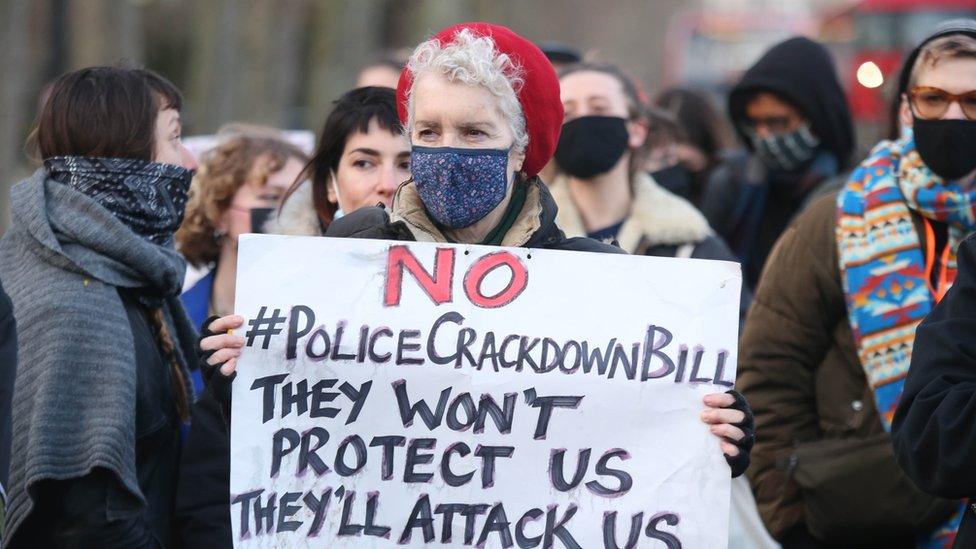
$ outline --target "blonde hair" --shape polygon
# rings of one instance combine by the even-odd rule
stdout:
[[[267,181],[268,176],[280,170],[291,157],[307,163],[307,157],[298,147],[277,136],[262,132],[234,134],[215,148],[205,153],[201,159],[199,170],[193,180],[183,223],[176,234],[177,246],[189,263],[198,267],[213,263],[219,256],[220,244],[215,231],[221,218],[230,206],[237,191],[246,183],[252,181],[262,185]],[[259,158],[267,158],[269,162],[257,163]]]
[[[461,29],[449,44],[442,44],[434,38],[419,44],[410,57],[406,67],[412,74],[414,83],[426,72],[435,71],[443,75],[451,82],[458,82],[471,86],[481,86],[498,99],[499,110],[507,121],[514,137],[513,149],[520,153],[525,151],[529,141],[524,114],[517,94],[524,82],[521,67],[517,66],[509,55],[497,51],[495,43],[491,37],[475,35],[470,29]],[[408,116],[407,131],[411,133],[413,126],[413,83],[407,93]]]
[[[971,58],[976,59],[976,38],[966,34],[953,34],[948,36],[940,37],[924,45],[920,51],[912,67],[909,85],[909,90],[916,84],[918,76],[923,66],[935,67],[941,60],[955,58]]]

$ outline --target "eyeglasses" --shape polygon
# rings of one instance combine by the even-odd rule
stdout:
[[[916,86],[911,90],[909,95],[912,105],[921,119],[937,119],[945,115],[952,103],[957,102],[967,119],[976,121],[976,89],[960,94],[953,94],[939,88],[928,86]]]

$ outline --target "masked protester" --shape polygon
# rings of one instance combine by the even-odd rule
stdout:
[[[933,233],[948,249],[937,263],[932,259],[935,282],[930,281],[937,293],[951,282],[951,290],[917,328],[911,363],[892,426],[894,444],[900,465],[924,491],[948,498],[973,498],[976,494],[972,463],[976,464],[974,438],[976,388],[974,366],[974,270],[976,266],[976,241],[971,237],[963,241],[954,255],[954,247],[966,233],[972,233],[971,220],[976,217],[972,187],[976,165],[976,20],[956,20],[940,26],[905,62],[916,69],[907,81],[901,124],[912,128],[917,156],[944,183],[915,191],[919,201],[926,191],[947,189],[953,202],[941,202],[935,212],[945,220],[933,222]],[[955,547],[976,547],[976,517],[971,506],[965,509]]]
[[[846,99],[827,49],[807,38],[792,38],[775,46],[750,68],[730,93],[728,104],[730,119],[750,154],[734,156],[716,168],[706,187],[701,207],[710,224],[722,236],[742,262],[745,280],[755,289],[767,257],[777,239],[816,188],[826,183],[846,169],[853,149],[853,129]]]
[[[638,166],[635,156],[644,144],[648,134],[648,125],[635,83],[614,65],[585,63],[566,68],[560,76],[560,89],[566,118],[554,157],[562,175],[553,182],[552,191],[558,210],[556,221],[568,236],[583,236],[608,242],[617,242],[627,252],[641,255],[728,260],[737,260],[722,240],[714,235],[703,215],[690,203],[666,190]],[[744,286],[741,305],[743,317],[750,300],[748,288]]]
[[[399,187],[389,211],[381,207],[362,208],[332,222],[325,236],[530,247],[564,250],[621,253],[621,249],[587,238],[567,238],[555,223],[556,207],[545,186],[534,176],[550,159],[557,143],[563,114],[559,97],[559,82],[548,60],[537,47],[505,27],[484,23],[466,23],[445,29],[416,48],[397,88],[399,114],[412,143],[410,170],[413,178]],[[749,407],[738,393],[708,395],[703,419],[717,436],[736,476],[747,467],[752,438]],[[224,332],[242,325],[243,317],[229,316],[213,320],[201,342],[201,350],[214,371],[213,381],[229,386],[244,339]],[[229,511],[226,506],[220,519],[229,522]],[[220,405],[229,411],[227,400]]]
[[[233,310],[238,238],[243,233],[264,232],[264,225],[284,194],[300,174],[307,159],[301,150],[271,130],[263,132],[244,132],[230,137],[203,155],[199,169],[192,184],[184,223],[176,234],[177,247],[192,266],[208,269],[208,273],[183,294],[183,301],[195,325],[200,326],[209,315],[227,313]]]
[[[243,196],[249,206],[266,194],[259,216],[251,215],[251,219],[269,215],[263,224],[247,223],[246,210],[238,213],[238,230],[231,230],[223,237],[233,242],[231,267],[236,265],[236,237],[238,233],[253,231],[293,235],[320,236],[333,221],[360,208],[382,204],[388,207],[399,184],[409,178],[410,151],[397,115],[394,89],[367,86],[350,91],[337,100],[322,129],[315,153],[304,166],[291,163],[305,155],[279,140],[252,137],[229,141],[205,158],[195,184],[201,195],[192,195],[184,231],[190,236],[194,212],[209,215],[203,205],[217,203],[217,195],[229,205]],[[231,529],[227,499],[229,488],[228,386],[218,376],[210,391],[203,392],[193,409],[193,419],[182,460],[176,507],[178,534],[183,547],[222,547],[231,545]],[[205,249],[223,257],[224,251],[216,249],[212,229],[223,219],[234,228],[234,215],[227,206],[213,213],[213,221],[199,223],[199,229],[192,229]],[[255,189],[247,192],[247,183],[240,182],[248,173],[260,175],[249,180]],[[277,211],[262,208],[280,203]],[[204,314],[216,319],[216,310]],[[262,166],[279,168],[270,173]],[[208,187],[212,198],[204,200]]]
[[[933,429],[935,408],[941,401],[930,395],[918,401],[905,384],[917,326],[953,284],[960,242],[976,229],[976,196],[971,189],[976,162],[976,102],[970,98],[976,87],[976,21],[938,30],[911,53],[901,75],[906,91],[902,107],[903,124],[914,131],[896,141],[882,141],[851,175],[843,190],[813,203],[785,233],[770,257],[740,343],[739,384],[755,407],[760,438],[756,446],[753,486],[765,523],[786,545],[831,547],[845,543],[863,547],[914,547],[916,537],[931,547],[949,547],[956,524],[949,520],[960,504],[925,494],[898,468],[888,435],[900,397],[913,409],[913,418],[901,417],[910,434],[896,432],[903,459],[916,478],[931,480],[936,468],[967,467],[955,461],[965,440],[944,439]],[[936,463],[931,455],[913,454],[921,440],[946,452]],[[960,408],[945,408],[944,425],[964,425]],[[938,351],[928,348],[940,360],[964,349],[944,341]],[[930,378],[938,388],[958,378],[940,372]],[[951,490],[943,495],[964,495]]]
[[[180,450],[180,426],[189,416],[190,392],[188,366],[195,365],[195,332],[178,298],[186,264],[173,247],[173,236],[182,219],[192,172],[178,165],[182,156],[179,90],[157,75],[143,70],[99,67],[68,73],[56,81],[38,119],[34,137],[45,167],[11,190],[13,224],[0,242],[0,274],[12,302],[20,341],[12,418],[14,435],[4,547],[170,547],[171,519]]]
[[[707,182],[715,166],[720,162],[724,138],[721,122],[718,114],[707,97],[698,92],[683,88],[670,88],[657,95],[652,103],[655,108],[671,115],[676,125],[675,141],[670,162],[652,167],[651,175],[657,182],[700,208]]]
[[[201,272],[181,297],[193,325],[199,328],[208,316],[233,310],[238,238],[243,233],[264,232],[265,223],[282,196],[302,170],[306,157],[300,149],[289,143],[273,129],[255,126],[232,134],[213,149],[204,153],[202,162],[191,186],[184,222],[176,234],[177,247],[188,263]],[[202,373],[195,369],[191,374],[195,393],[200,393],[203,387]]]

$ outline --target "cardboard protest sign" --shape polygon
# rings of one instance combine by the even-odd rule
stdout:
[[[735,376],[740,271],[734,263],[559,251],[368,240],[246,235],[240,239],[236,312],[245,318],[245,343],[233,389],[230,510],[237,547],[481,545],[491,547],[725,547],[728,533],[730,477],[718,440],[699,419],[704,394],[727,391]]]

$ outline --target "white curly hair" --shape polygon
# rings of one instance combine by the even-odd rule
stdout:
[[[497,51],[494,40],[490,37],[476,35],[469,29],[462,29],[454,37],[451,43],[442,45],[438,40],[432,39],[421,43],[410,56],[407,67],[413,76],[413,82],[426,72],[434,70],[447,77],[448,81],[483,87],[498,99],[498,108],[507,121],[514,136],[513,149],[518,153],[525,152],[529,140],[524,115],[516,93],[523,86],[522,69],[506,54]],[[413,130],[413,83],[407,92],[408,134]]]

